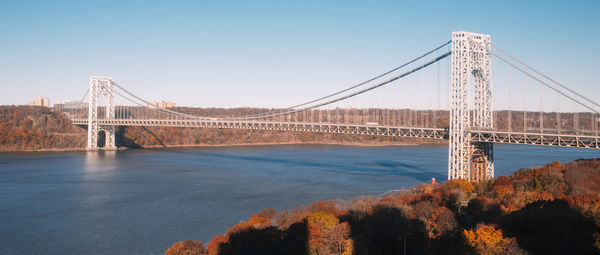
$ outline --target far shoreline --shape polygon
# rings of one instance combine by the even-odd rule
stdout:
[[[168,148],[200,148],[223,147],[246,146],[258,146],[281,145],[333,145],[338,146],[361,147],[381,147],[404,146],[436,145],[446,145],[446,142],[438,143],[412,143],[408,142],[394,143],[362,143],[342,142],[338,143],[334,142],[326,143],[328,142],[279,142],[275,143],[244,143],[222,144],[192,144],[170,145],[163,146],[159,145],[154,145],[142,146],[138,148],[128,147],[118,147],[116,151],[145,149]],[[0,150],[0,153],[11,153],[18,152],[22,153],[31,152],[84,152],[88,151],[84,148],[70,147],[72,148],[47,148],[36,150],[31,149],[27,150]]]

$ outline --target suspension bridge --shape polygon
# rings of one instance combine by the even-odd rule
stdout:
[[[492,43],[489,35],[460,31],[452,33],[452,39],[401,65],[367,80],[338,91],[282,109],[268,109],[250,114],[235,116],[203,116],[188,108],[168,108],[162,107],[131,92],[109,77],[91,77],[88,90],[80,101],[87,101],[88,108],[64,110],[75,125],[87,126],[88,133],[87,150],[116,149],[115,132],[117,126],[139,126],[267,130],[349,134],[354,135],[389,136],[428,139],[449,140],[448,179],[486,180],[494,177],[493,143],[498,143],[600,149],[598,126],[599,104],[535,69]],[[513,109],[512,102],[514,81],[504,82],[509,102],[503,111],[493,105],[493,85],[497,86],[492,78],[493,62],[502,64],[529,82],[521,82],[523,102],[523,109]],[[407,79],[413,79],[421,73],[421,88],[435,83],[436,87],[427,92],[404,89],[397,91],[398,97],[390,96],[390,88]],[[440,75],[443,60],[449,62],[447,107],[440,106]],[[410,98],[433,98],[437,93],[437,104],[435,109],[410,110]],[[536,93],[529,88],[531,82],[539,87],[539,109],[531,110]],[[381,98],[397,100],[397,107],[382,107]],[[550,100],[555,106],[554,111],[547,111],[548,106],[544,106],[544,98],[553,97],[557,100]],[[574,108],[583,110],[560,111],[561,101],[564,106],[571,104]],[[105,135],[105,146],[98,146],[98,136],[102,131]],[[426,76],[436,76],[437,82],[424,82]],[[382,98],[373,97],[376,91],[382,91]],[[427,71],[435,67],[437,75]],[[117,106],[117,99],[125,103]]]

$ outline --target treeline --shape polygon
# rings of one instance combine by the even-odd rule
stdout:
[[[438,140],[356,135],[310,133],[254,130],[216,129],[153,127],[144,128],[136,127],[129,127],[123,130],[123,136],[122,145],[131,146],[189,145],[221,145],[267,143],[354,143],[359,144],[444,143]],[[336,109],[317,110],[267,118],[260,120],[277,121],[319,122],[360,124],[375,123],[382,125],[447,128],[449,124],[449,112],[440,110],[382,109],[373,108],[367,109]],[[551,133],[561,132],[571,134],[589,134],[594,133],[598,125],[594,123],[594,115],[587,113],[552,113],[543,113],[543,124],[544,132]],[[496,129],[506,131],[538,132],[540,121],[540,112],[504,111],[496,111],[493,116]],[[197,116],[207,116],[221,118],[232,118],[246,116],[257,116],[284,110],[261,108],[198,108],[178,107],[172,110]]]
[[[544,132],[548,133],[581,134],[598,134],[599,122],[598,115],[587,112],[538,112],[510,111],[504,110],[494,112],[494,121],[496,130],[509,131],[537,132],[542,128]]]
[[[321,133],[303,132],[270,131],[266,130],[219,129],[185,128],[158,127],[127,127],[122,129],[122,137],[118,136],[119,139],[118,144],[128,147],[170,146],[187,145],[227,145],[250,144],[289,143],[362,144],[370,145],[403,144],[411,143],[412,144],[442,142],[434,140],[396,137],[392,137],[361,135]]]
[[[71,124],[71,122],[67,117],[60,113],[54,112],[45,107],[27,106],[0,106],[0,151],[19,151],[52,149],[79,149],[85,147],[86,137],[86,130]]]
[[[132,147],[194,145],[227,145],[250,144],[290,143],[370,144],[368,145],[442,143],[445,141],[439,140],[361,135],[301,132],[295,132],[260,130],[219,129],[158,127],[121,127],[117,135],[117,145]],[[448,120],[448,113],[444,111],[418,110],[364,109],[339,109],[318,110],[268,118],[260,120],[275,121],[326,122],[333,123],[345,123],[364,124],[368,122],[377,123],[382,125],[415,126],[430,126],[434,124],[441,126],[447,126]],[[257,116],[284,110],[278,109],[256,108],[243,107],[239,108],[200,108],[178,107],[170,109],[175,111],[196,116],[220,118],[229,118],[253,116]],[[141,107],[129,109],[134,115],[143,111]]]
[[[259,130],[213,129],[191,128],[156,127],[117,127],[117,146],[122,147],[129,147],[136,148],[158,146],[202,145],[225,145],[271,143],[343,143],[376,144],[420,143],[430,143],[435,141],[407,138],[335,134],[271,131]],[[81,150],[86,148],[87,131],[85,127],[74,126],[66,115],[46,107],[26,106],[0,106],[0,151],[20,151],[61,149],[70,150]],[[220,117],[259,114],[268,110],[257,108],[235,108],[231,109],[213,108],[178,108],[179,111],[205,116],[213,116]]]
[[[374,108],[358,109],[354,108],[338,108],[334,109],[321,109],[268,118],[268,120],[279,121],[321,122],[338,123],[364,124],[368,122],[384,125],[446,128],[449,127],[449,111],[445,110],[384,109]],[[598,115],[588,112],[551,112],[517,111],[500,110],[493,112],[494,125],[498,130],[529,131],[539,130],[540,123],[545,132],[584,133],[592,133],[598,130]],[[176,111],[197,116],[203,116],[227,118],[253,116],[260,116],[267,113],[282,112],[286,110],[278,109],[256,108],[199,108],[177,107]],[[471,117],[475,113],[471,111]]]
[[[118,145],[129,147],[195,145],[221,145],[271,143],[330,143],[357,144],[444,143],[440,140],[358,135],[333,134],[255,130],[217,129],[182,128],[160,127],[122,127],[118,135]],[[383,125],[447,128],[449,124],[449,112],[441,110],[379,109],[375,108],[367,109],[338,109],[318,110],[268,118],[271,121],[290,121],[364,124],[368,122]],[[558,127],[562,133],[583,133],[592,134],[598,128],[598,124],[593,125],[594,115],[587,113],[544,113],[543,119],[544,132],[555,133]],[[504,130],[532,132],[539,129],[540,112],[504,111],[496,111],[494,115],[495,127],[499,130]],[[200,108],[178,107],[172,110],[197,116],[207,116],[221,118],[232,118],[244,116],[257,116],[283,110],[260,108]],[[527,121],[522,121],[525,116]]]
[[[511,175],[479,183],[472,183],[462,180],[449,181],[442,184],[425,184],[379,197],[362,197],[349,201],[338,200],[317,202],[277,212],[272,209],[266,209],[235,225],[224,234],[215,236],[206,247],[199,241],[186,241],[176,243],[166,251],[166,255],[179,254],[402,254],[404,248],[410,254],[600,254],[600,159],[572,161],[566,164],[554,162],[539,168],[521,170]]]
[[[121,129],[121,134],[118,145],[130,147],[192,145],[221,145],[271,143],[331,143],[356,144],[443,143],[439,140],[373,136],[360,135],[330,134],[303,132],[268,131],[260,130],[212,129],[155,127],[128,127]],[[381,109],[374,108],[366,109],[337,109],[324,109],[266,118],[260,120],[275,121],[319,122],[359,124],[374,123],[381,125],[447,128],[449,124],[449,112],[441,110]],[[550,133],[560,132],[570,134],[597,134],[598,123],[594,124],[595,116],[589,113],[543,113],[542,117],[539,112],[507,111],[495,111],[494,116],[494,124],[497,130],[508,131],[539,132],[540,122],[540,115],[543,119],[543,132]],[[280,109],[254,108],[200,108],[178,107],[172,110],[196,116],[205,116],[220,118],[229,118],[253,116],[261,116],[267,113],[284,111]]]
[[[401,144],[444,143],[439,140],[357,135],[333,134],[255,130],[183,128],[163,127],[119,127],[117,133],[117,146],[122,147],[178,146],[183,145],[227,145],[269,143],[321,143],[344,144]],[[79,127],[72,125],[69,119],[63,114],[44,107],[24,106],[0,106],[0,151],[17,151],[57,149],[84,149],[86,145],[86,127]],[[338,108],[293,114],[282,117],[274,117],[267,119],[273,121],[288,121],[344,123],[362,124],[373,123],[384,125],[447,128],[449,119],[448,111],[397,109],[342,109]],[[544,132],[553,133],[558,126],[563,133],[597,133],[598,123],[594,124],[595,116],[585,113],[544,113]],[[535,112],[500,111],[494,113],[495,125],[498,130],[525,131],[529,132],[538,130],[540,114]],[[225,117],[255,116],[278,110],[262,108],[200,108],[178,107],[176,111],[198,116]],[[137,113],[136,108],[131,108],[131,114]],[[523,121],[523,116],[527,116],[527,121]]]

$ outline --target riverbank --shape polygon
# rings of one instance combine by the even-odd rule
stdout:
[[[211,147],[234,146],[272,145],[315,144],[357,146],[399,146],[444,143],[444,141],[388,136],[322,133],[258,130],[160,127],[117,127],[116,134],[116,143],[121,149],[134,148],[184,147]],[[73,125],[67,116],[45,107],[21,106],[0,106],[0,152],[20,152],[85,151],[87,133],[85,127]],[[250,109],[208,109],[207,114],[241,113]],[[99,142],[104,139],[99,135]]]
[[[331,142],[327,143],[319,142],[276,142],[272,143],[248,143],[226,144],[195,144],[173,145],[167,145],[166,148],[194,148],[217,147],[242,146],[258,146],[281,145],[328,145],[345,146],[368,147],[375,147],[398,146],[413,146],[433,144],[447,144],[445,143],[409,143],[405,142],[393,143],[355,143],[349,142],[343,143]],[[141,148],[165,148],[165,146],[155,145],[152,145]]]
[[[331,143],[311,142],[275,142],[273,143],[248,143],[226,144],[193,144],[171,145],[161,146],[163,145],[147,145],[143,147],[136,148],[120,147],[116,150],[143,149],[168,148],[201,148],[220,147],[243,146],[258,146],[281,145],[328,145],[345,146],[368,147],[376,147],[399,146],[408,146],[431,145],[442,145],[448,143],[411,143],[407,142],[391,143],[350,143],[352,142],[343,143],[329,142]],[[38,149],[16,150],[4,150],[0,149],[0,153],[9,152],[69,152],[86,151],[85,147],[79,148],[50,148]]]
[[[14,150],[1,150],[0,148],[0,153],[17,152],[70,152],[81,151],[85,151],[85,148],[44,148],[42,149],[34,149]]]

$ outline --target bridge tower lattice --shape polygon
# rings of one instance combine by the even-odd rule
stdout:
[[[472,142],[469,130],[473,129],[484,130],[493,130],[491,64],[490,35],[459,31],[452,34],[451,81],[449,99],[450,104],[449,149],[448,179],[466,179],[472,181],[479,181],[493,178],[494,174],[493,151],[493,143],[483,142]],[[473,93],[473,110],[470,109],[471,93]]]
[[[100,125],[98,121],[99,118],[113,119],[115,117],[114,98],[114,79],[110,77],[91,77],[89,86],[88,109],[88,129],[87,150],[98,150],[98,136],[99,132],[105,132],[105,145],[103,149],[108,150],[112,150],[116,149],[115,138],[115,126],[111,125]],[[103,95],[106,99],[106,105],[104,109],[104,116],[98,116],[98,98]]]

